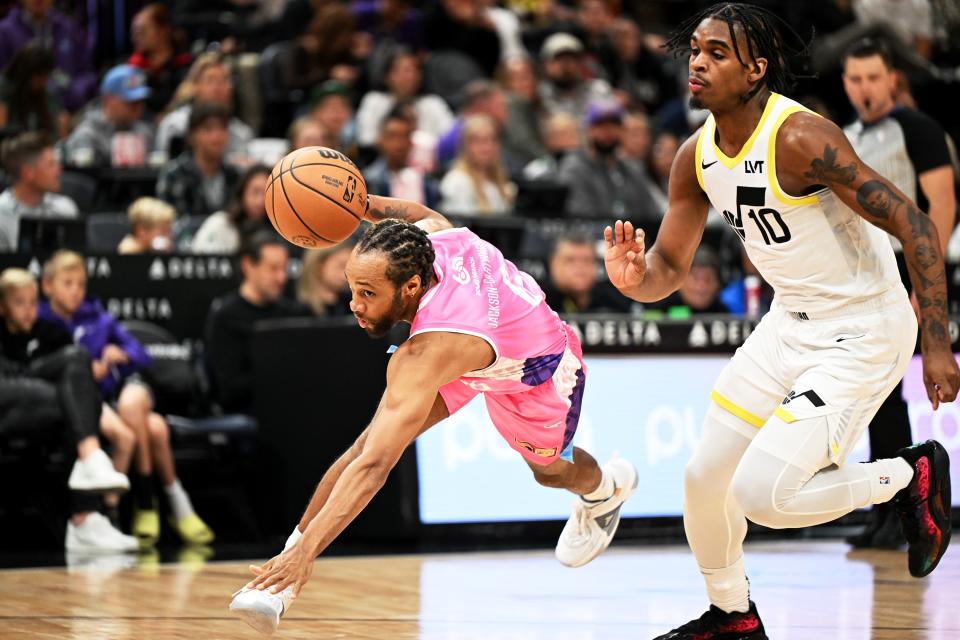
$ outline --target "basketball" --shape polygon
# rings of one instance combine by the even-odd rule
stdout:
[[[353,161],[339,151],[315,146],[294,150],[279,161],[273,169],[265,194],[265,202],[267,215],[277,232],[290,242],[304,248],[324,248],[344,241],[358,226],[367,208],[367,189],[363,176]]]

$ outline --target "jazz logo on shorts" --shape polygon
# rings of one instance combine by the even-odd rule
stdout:
[[[516,444],[520,447],[529,451],[540,457],[548,458],[557,456],[557,451],[556,447],[548,448],[537,447],[528,442],[515,439]]]

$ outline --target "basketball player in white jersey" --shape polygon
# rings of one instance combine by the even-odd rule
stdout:
[[[950,534],[950,491],[947,452],[935,440],[899,451],[900,457],[844,466],[845,458],[886,395],[901,378],[916,345],[917,321],[899,276],[886,231],[901,240],[920,308],[924,381],[933,408],[956,397],[960,375],[948,338],[944,265],[934,224],[898,189],[861,162],[839,127],[779,93],[790,88],[793,78],[786,64],[806,47],[791,48],[784,37],[800,38],[768,11],[746,4],[715,5],[681,25],[668,43],[673,50],[688,50],[691,105],[712,111],[701,130],[684,143],[675,160],[669,181],[669,205],[654,246],[645,252],[642,231],[620,221],[605,231],[607,273],[621,292],[638,302],[658,301],[677,289],[688,273],[711,203],[739,235],[752,262],[775,290],[774,305],[722,373],[715,386],[699,442],[686,471],[684,520],[687,537],[704,578],[711,606],[706,613],[658,639],[767,639],[755,605],[750,601],[742,548],[748,519],[771,528],[805,527],[831,521],[857,508],[894,500],[909,544],[909,570],[917,578],[932,572],[946,549]]]

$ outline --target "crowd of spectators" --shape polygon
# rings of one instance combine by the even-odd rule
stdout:
[[[668,54],[661,45],[672,26],[702,3],[601,0],[313,0],[217,2],[221,23],[190,19],[207,10],[206,2],[117,1],[113,15],[96,14],[98,4],[19,0],[0,7],[0,252],[19,251],[21,220],[88,219],[92,214],[114,213],[127,228],[115,251],[124,254],[179,252],[236,256],[244,281],[237,291],[213,302],[204,337],[214,392],[225,411],[250,410],[249,337],[255,321],[299,315],[349,315],[342,268],[350,245],[302,253],[271,236],[264,203],[272,165],[290,149],[321,144],[344,152],[361,167],[370,192],[417,201],[478,227],[499,220],[559,219],[550,233],[526,229],[521,258],[541,261],[540,279],[549,304],[560,313],[623,312],[685,317],[692,313],[752,313],[745,291],[760,289],[761,311],[770,296],[720,215],[710,212],[706,245],[696,254],[688,281],[669,299],[641,309],[605,283],[597,236],[573,233],[578,224],[631,218],[653,243],[667,204],[668,176],[679,147],[707,115],[687,105],[685,60]],[[823,0],[807,3],[766,1],[802,33],[818,33],[812,47],[815,78],[802,81],[794,97],[843,125],[855,117],[842,90],[842,52],[865,35],[886,42],[896,57],[894,100],[901,107],[926,109],[954,137],[958,132],[946,96],[960,93],[959,19],[936,0]],[[134,379],[104,393],[103,409],[78,409],[67,419],[80,442],[95,419],[113,444],[115,469],[160,477],[177,509],[179,533],[187,540],[213,537],[193,511],[166,458],[165,428],[154,419],[152,401]],[[14,307],[38,287],[18,271],[0,279],[5,336],[35,332],[32,323],[15,319]],[[61,380],[71,361],[65,355],[59,369],[47,371],[28,358],[5,366],[49,394],[72,393]],[[113,372],[135,367],[135,348],[98,346],[88,366],[102,390],[104,357]],[[112,524],[90,519],[95,536],[118,548],[131,544]],[[137,513],[155,513],[155,497],[135,478]],[[150,515],[139,515],[133,530],[143,544],[158,533]],[[78,532],[90,505],[80,505],[71,526],[76,545],[86,539]],[[63,313],[41,313],[41,328],[60,317],[68,330],[74,320]],[[287,286],[291,250],[299,266],[296,286]],[[130,440],[146,444],[131,467]],[[75,187],[93,183],[83,199]],[[68,345],[52,340],[51,353]]]

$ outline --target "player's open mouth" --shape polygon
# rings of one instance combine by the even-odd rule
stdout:
[[[365,328],[369,325],[368,324],[364,319],[357,317],[357,319],[358,323],[361,328]]]

